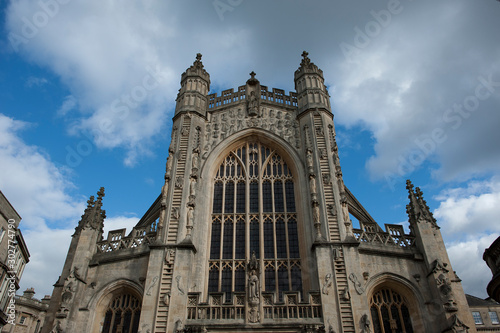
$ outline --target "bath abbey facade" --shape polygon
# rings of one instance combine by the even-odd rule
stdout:
[[[162,333],[167,332],[343,332],[347,333],[392,332],[476,332],[460,280],[451,266],[438,225],[418,188],[407,182],[409,234],[399,225],[379,226],[344,183],[329,96],[322,72],[304,53],[294,76],[296,93],[262,86],[252,71],[245,85],[210,95],[210,78],[198,54],[193,64],[181,75],[181,86],[177,98],[164,183],[158,197],[129,234],[123,229],[111,231],[104,239],[102,232],[105,221],[104,188],[88,200],[88,205],[76,228],[60,278],[55,285],[42,332]],[[359,228],[353,226],[353,219],[359,221]]]

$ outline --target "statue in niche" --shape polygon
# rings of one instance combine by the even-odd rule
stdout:
[[[316,224],[320,223],[320,211],[318,203],[313,206],[313,218],[314,224]]]
[[[199,165],[199,148],[195,148],[193,151],[192,160],[192,168],[191,172],[194,176],[197,173]]]
[[[314,174],[313,157],[312,151],[309,147],[306,152],[306,157],[308,170],[310,174]]]
[[[249,285],[249,301],[252,302],[259,299],[259,279],[257,275],[255,270],[251,270],[248,283]]]
[[[260,321],[260,315],[259,311],[258,306],[260,302],[260,283],[258,275],[259,267],[258,261],[255,255],[255,252],[253,252],[250,260],[247,266],[249,272],[248,285],[248,302],[250,309],[248,313],[248,319],[250,323],[256,323]]]
[[[168,158],[167,157],[166,167],[166,171],[165,178],[169,178],[171,176],[171,172],[173,165],[174,153],[170,152]]]
[[[310,191],[312,196],[316,195],[317,191],[316,183],[314,174],[313,176],[312,174],[309,175]]]
[[[254,91],[253,90],[250,94],[248,104],[248,116],[252,117],[259,116],[259,102],[256,95]]]

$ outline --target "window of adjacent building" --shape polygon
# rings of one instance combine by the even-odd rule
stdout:
[[[219,167],[214,182],[211,222],[211,235],[208,282],[208,292],[226,292],[226,300],[230,300],[231,292],[245,291],[246,271],[246,264],[254,253],[260,263],[260,273],[261,285],[264,292],[274,292],[281,301],[284,291],[302,291],[302,285],[296,210],[294,192],[294,179],[287,165],[277,153],[259,143],[245,143],[227,156]]]
[[[0,243],[1,243],[3,239],[6,232],[6,229],[3,227],[1,227],[0,230]]]
[[[494,311],[490,311],[489,314],[490,319],[492,324],[500,324],[499,318],[497,314],[498,313]]]
[[[394,332],[409,333],[413,333],[412,323],[410,313],[405,299],[400,294],[393,290],[388,288],[384,288],[375,293],[372,297],[370,303],[370,309],[374,331],[378,333],[390,333]]]
[[[25,322],[27,318],[26,316],[21,316],[19,322],[20,325],[23,325]]]
[[[483,323],[480,312],[474,311],[472,313],[475,323],[476,324],[483,324]]]
[[[102,330],[101,333],[138,333],[139,321],[141,310],[141,305],[138,299],[130,294],[122,294],[117,296],[112,300],[105,313]]]

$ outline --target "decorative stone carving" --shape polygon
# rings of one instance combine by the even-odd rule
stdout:
[[[167,249],[165,257],[165,263],[168,264],[172,264],[175,256],[175,249],[170,248],[168,249]]]
[[[197,176],[199,168],[199,155],[200,151],[198,147],[192,150],[192,160],[191,177],[193,178],[197,178]]]
[[[249,308],[248,315],[248,321],[251,323],[255,323],[260,322],[260,313],[259,309],[260,299],[260,290],[259,269],[259,265],[254,252],[247,266],[248,274],[248,304]]]
[[[316,135],[319,136],[324,136],[324,133],[323,126],[316,126],[315,131],[316,129]]]
[[[246,119],[244,112],[241,108],[234,107],[226,111],[220,111],[216,114],[212,114],[211,122],[205,125],[205,136],[206,142],[203,154],[204,159],[208,156],[209,150],[214,149],[222,139],[246,128],[260,128],[271,132],[282,138],[296,148],[300,148],[300,135],[299,124],[292,111],[281,111],[269,110],[266,108],[260,108],[260,115]]]
[[[450,271],[447,269],[446,268],[448,264],[446,263],[441,262],[440,258],[433,261],[432,265],[431,263],[431,267],[430,271],[428,275],[435,274],[439,272],[443,272],[446,273]]]
[[[178,220],[180,217],[180,211],[178,207],[173,207],[172,210],[172,218],[176,220]]]
[[[187,232],[186,233],[186,237],[190,239],[191,235],[193,227],[194,211],[194,207],[192,206],[188,206],[187,212],[186,225]]]
[[[175,183],[175,187],[181,189],[183,188],[183,179],[184,181],[183,177],[179,176],[176,179]]]
[[[330,294],[329,293],[329,289],[331,286],[333,282],[332,279],[332,275],[331,273],[327,273],[324,279],[325,280],[322,289],[322,293],[326,295]]]
[[[175,333],[184,333],[184,327],[183,323],[181,319],[178,319],[175,323]]]
[[[346,289],[345,287],[341,293],[341,299],[344,301],[349,301],[350,299],[350,294],[347,286]]]
[[[255,94],[255,93],[256,92],[252,91],[248,99],[248,116],[252,117],[256,117],[259,116],[259,100]]]
[[[335,217],[337,216],[337,212],[336,205],[334,204],[328,204],[327,207],[330,214]]]
[[[326,159],[328,158],[327,151],[325,148],[320,148],[319,150],[319,154],[321,159]]]
[[[163,302],[165,306],[169,306],[170,302],[170,296],[171,298],[170,292],[166,292],[168,293],[165,293],[162,299]]]
[[[146,294],[147,296],[151,296],[153,287],[155,286],[158,281],[158,276],[155,276],[152,281],[150,285],[147,290]]]
[[[353,284],[357,293],[360,295],[364,293],[365,290],[362,285],[359,281],[357,277],[354,273],[352,273],[349,275],[349,279]]]
[[[308,148],[306,151],[306,155],[307,169],[310,175],[314,175],[314,166],[312,149]]]
[[[311,197],[313,202],[317,202],[317,189],[315,176],[312,174],[310,174],[309,177],[309,182]]]
[[[370,325],[371,323],[368,315],[366,314],[364,314],[361,318],[360,322],[361,332],[362,333],[370,333],[371,331]]]
[[[181,280],[182,278],[183,277],[179,275],[175,277],[176,283],[177,288],[180,294],[183,295],[185,294],[185,292],[182,286]]]
[[[449,329],[444,332],[463,333],[467,333],[469,329],[469,327],[462,322],[458,317],[457,314],[455,314],[451,317],[451,321],[452,323]]]
[[[331,177],[330,173],[324,173],[322,174],[323,182],[326,185],[330,185],[331,183]]]

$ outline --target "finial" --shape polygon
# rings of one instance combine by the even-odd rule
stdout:
[[[304,59],[308,57],[308,52],[307,52],[304,50],[302,54],[302,56]]]
[[[197,61],[201,61],[202,57],[202,54],[201,53],[197,53],[196,58]]]
[[[406,188],[409,190],[413,190],[413,185],[409,179],[407,180],[406,181]]]
[[[91,208],[93,206],[94,202],[94,197],[93,195],[89,197],[89,200],[87,200],[87,208]]]
[[[248,75],[250,75],[252,80],[256,79],[255,78],[256,73],[253,71]]]
[[[105,194],[104,193],[104,187],[101,187],[99,191],[97,193],[98,197],[98,201],[101,201]]]

